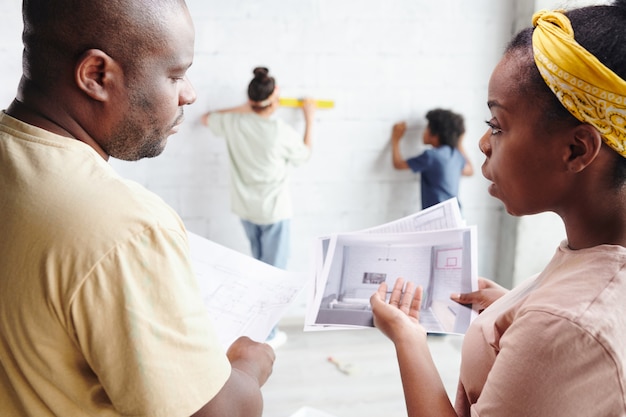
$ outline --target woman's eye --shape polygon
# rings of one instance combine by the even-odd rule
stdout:
[[[491,121],[484,121],[491,130],[491,134],[493,135],[497,135],[503,132],[502,131],[499,127],[498,127]]]

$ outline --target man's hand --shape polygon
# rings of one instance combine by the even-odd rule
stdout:
[[[229,348],[227,352],[227,356],[233,367],[238,369],[256,379],[259,383],[259,387],[263,385],[271,375],[275,358],[275,352],[268,344],[255,342],[245,336],[237,339]]]

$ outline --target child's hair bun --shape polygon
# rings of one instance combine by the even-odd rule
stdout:
[[[269,69],[265,67],[256,67],[253,71],[255,78],[256,79],[262,80],[268,77],[269,71]]]

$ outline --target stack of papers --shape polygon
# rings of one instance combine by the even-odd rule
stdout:
[[[304,331],[373,327],[373,319],[369,299],[382,282],[387,282],[389,295],[397,278],[401,277],[423,288],[423,296],[420,314],[420,322],[429,333],[464,334],[477,313],[469,307],[454,302],[449,298],[451,293],[464,293],[477,290],[476,227],[467,227],[461,216],[457,200],[453,198],[412,215],[380,226],[356,232],[320,237],[316,243],[316,259],[314,280],[311,284],[304,327]]]

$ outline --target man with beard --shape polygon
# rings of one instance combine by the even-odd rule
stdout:
[[[25,0],[23,6],[24,28],[23,74],[15,100],[0,115],[0,212],[2,235],[0,242],[0,416],[259,416],[263,413],[260,389],[271,373],[275,353],[269,346],[240,337],[225,353],[220,346],[200,297],[190,261],[185,228],[177,214],[153,193],[117,175],[107,163],[109,156],[128,161],[157,156],[183,119],[183,106],[194,103],[196,95],[185,74],[193,59],[195,29],[183,0],[116,0],[104,2],[57,0]]]

